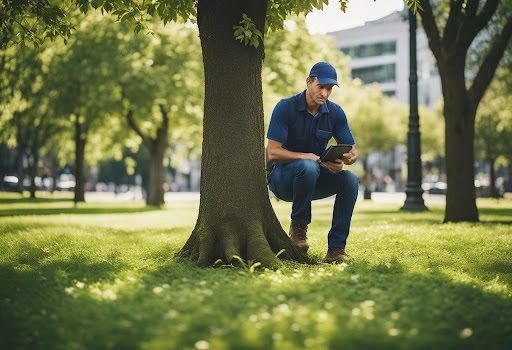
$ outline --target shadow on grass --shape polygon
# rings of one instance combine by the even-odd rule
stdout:
[[[42,203],[46,203],[69,202],[69,203],[73,202],[73,198],[55,197],[42,197],[32,198],[20,195],[19,197],[0,197],[0,204],[10,204],[31,203],[35,203],[33,204]]]
[[[487,224],[492,225],[501,224],[508,225],[512,225],[512,220],[482,220],[481,219],[480,224]]]
[[[508,207],[503,208],[499,208],[493,207],[494,208],[489,207],[485,207],[483,208],[479,208],[479,213],[488,215],[505,216],[512,217],[512,208],[506,208]]]
[[[387,223],[397,221],[406,224],[433,225],[442,223],[443,216],[443,212],[438,208],[422,212],[414,212],[395,210],[396,211],[384,210],[359,210],[354,212],[354,216],[358,222],[367,222],[373,225],[377,225],[382,222]]]
[[[163,209],[155,206],[133,207],[125,206],[120,205],[120,206],[113,205],[108,207],[102,206],[94,206],[90,204],[86,207],[82,207],[78,206],[61,208],[46,208],[42,207],[9,209],[0,209],[0,217],[13,216],[42,215],[72,214],[123,214],[149,212]]]
[[[44,263],[44,256],[39,252],[40,259],[34,257],[33,251],[30,258],[22,256],[15,266],[0,265],[0,279],[2,283],[0,294],[1,315],[0,320],[0,348],[5,349],[94,349],[103,348],[113,340],[119,349],[135,349],[134,344],[125,343],[124,337],[116,336],[121,330],[109,326],[110,322],[123,316],[115,303],[115,295],[110,289],[92,288],[78,297],[72,291],[81,291],[79,283],[95,283],[101,281],[114,281],[118,272],[126,268],[125,264],[116,258],[116,254],[112,254],[104,260],[96,261],[89,256],[78,254],[72,256],[67,260],[48,263]],[[131,336],[126,341],[143,341],[145,328],[140,324],[130,330]]]
[[[408,211],[402,211],[398,208],[394,210],[378,208],[360,208],[355,211],[354,214],[359,220],[367,220],[370,222],[376,222],[380,220],[386,221],[393,220],[398,220],[406,224],[443,224],[444,215],[445,213],[444,208],[437,206],[429,207],[427,211],[420,212]],[[512,225],[512,208],[491,208],[485,207],[487,208],[479,208],[480,221],[473,224],[481,225],[503,224]]]
[[[146,272],[139,280],[130,282],[117,274],[128,266],[113,255],[111,260],[95,261],[93,256],[78,255],[62,261],[46,263],[44,253],[28,261],[18,260],[15,265],[0,265],[0,279],[4,287],[0,291],[1,316],[0,321],[0,345],[6,349],[68,349],[72,348],[97,349],[109,348],[120,349],[194,349],[200,339],[212,343],[214,338],[223,343],[223,349],[281,349],[276,332],[287,341],[286,349],[306,349],[309,341],[320,341],[326,349],[340,349],[339,344],[348,349],[504,349],[512,347],[512,301],[468,283],[456,283],[439,268],[423,273],[412,273],[394,257],[387,263],[375,265],[368,261],[354,261],[332,274],[322,274],[317,266],[295,265],[283,272],[250,273],[241,269],[200,269],[186,262],[174,260],[168,247],[160,247],[149,253],[144,260],[156,260],[158,268]],[[109,287],[92,288],[97,283],[106,281]],[[504,266],[497,265],[488,267],[499,272]],[[303,273],[302,278],[293,278],[292,273]],[[85,286],[80,286],[77,281],[85,282]]]

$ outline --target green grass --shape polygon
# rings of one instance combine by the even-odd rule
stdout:
[[[291,349],[512,349],[512,200],[479,200],[482,223],[442,224],[443,208],[432,204],[424,214],[399,212],[400,205],[358,201],[347,251],[353,258],[343,265],[285,263],[282,269],[251,272],[250,268],[199,268],[173,257],[189,236],[197,216],[198,202],[175,202],[162,210],[148,209],[141,203],[90,203],[75,205],[66,198],[19,199],[14,195],[0,194],[0,349]],[[332,201],[315,202],[313,209],[314,222],[310,225],[310,257],[319,262],[326,250],[326,233],[330,225]],[[272,202],[278,216],[287,230],[290,203]]]

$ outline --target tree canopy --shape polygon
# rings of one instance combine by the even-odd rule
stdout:
[[[49,0],[5,0],[0,5],[0,25],[1,37],[0,46],[5,47],[11,44],[24,44],[28,42],[40,44],[46,39],[54,39],[59,36],[68,39],[75,28],[68,14],[71,9],[77,9],[85,14],[92,9],[97,9],[115,16],[120,20],[129,22],[137,33],[143,30],[152,31],[147,24],[150,18],[158,18],[165,23],[190,20],[195,21],[197,14],[197,0],[67,0],[63,1]],[[311,12],[314,8],[319,9],[328,4],[329,0],[270,0],[267,7],[266,30],[274,30],[281,29],[287,17],[292,14],[305,14]],[[244,30],[232,34],[239,40],[254,45],[255,28],[252,24],[252,19],[241,16],[236,27]],[[349,0],[340,0],[340,11],[345,11]],[[419,0],[407,0],[406,2],[415,3]]]

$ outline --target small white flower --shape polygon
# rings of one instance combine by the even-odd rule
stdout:
[[[459,335],[460,338],[464,339],[468,338],[472,336],[473,332],[471,328],[466,328],[462,330]]]
[[[388,334],[391,336],[395,336],[399,335],[400,332],[401,331],[395,328],[391,328],[388,330]]]
[[[109,289],[107,290],[105,290],[102,294],[103,299],[112,300],[116,300],[117,298],[117,294],[113,291]]]
[[[209,348],[209,344],[208,342],[204,340],[200,340],[195,343],[195,348],[201,350],[205,350]]]

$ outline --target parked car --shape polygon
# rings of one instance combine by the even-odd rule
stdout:
[[[5,175],[0,183],[0,190],[3,191],[16,192],[19,190],[18,185],[19,181],[17,177],[15,176],[10,175]]]
[[[446,194],[447,192],[447,183],[439,181],[437,182],[431,182],[423,183],[422,186],[423,191],[424,191],[429,194]]]

